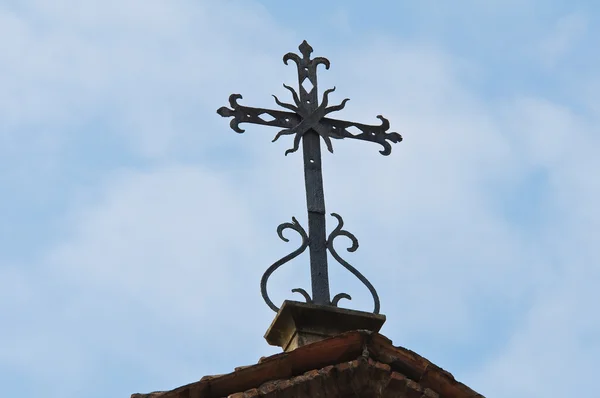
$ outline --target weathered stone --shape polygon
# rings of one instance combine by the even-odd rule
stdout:
[[[266,333],[265,338],[269,344],[281,347],[287,352],[302,346],[309,344],[350,331],[357,330],[379,331],[386,319],[384,315],[346,309],[330,306],[326,306],[290,301],[285,301],[278,312],[274,320]]]

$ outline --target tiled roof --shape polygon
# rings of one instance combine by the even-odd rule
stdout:
[[[352,331],[298,348],[293,351],[278,354],[262,359],[258,364],[239,368],[230,374],[203,377],[200,381],[168,391],[145,394],[133,394],[131,398],[206,398],[229,397],[233,398],[268,397],[382,397],[465,398],[484,397],[456,380],[451,374],[410,350],[393,346],[391,341],[380,334],[366,331]]]

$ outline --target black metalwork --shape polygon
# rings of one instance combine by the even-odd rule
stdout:
[[[332,231],[327,240],[327,247],[334,258],[345,268],[358,278],[369,290],[374,300],[374,313],[379,313],[380,305],[379,297],[374,287],[358,270],[341,258],[335,249],[333,243],[334,239],[340,236],[344,236],[350,239],[352,244],[347,250],[350,252],[354,252],[358,249],[359,245],[357,238],[351,233],[342,229],[344,224],[342,217],[335,213],[330,214],[338,220],[338,226]],[[340,299],[345,298],[350,300],[351,296],[345,293],[340,293],[335,296],[332,301],[332,305],[337,305]]]
[[[332,139],[350,138],[378,143],[384,148],[379,152],[384,155],[391,154],[391,144],[402,141],[400,134],[388,131],[390,126],[388,120],[380,115],[376,116],[382,121],[380,125],[368,125],[324,117],[330,113],[343,109],[348,99],[344,99],[339,105],[328,106],[328,96],[336,88],[325,90],[320,105],[318,101],[317,80],[317,67],[322,64],[329,70],[330,62],[324,57],[310,58],[313,48],[304,40],[299,49],[302,56],[292,53],[286,54],[283,58],[285,65],[290,61],[296,62],[298,72],[299,94],[291,87],[284,84],[285,88],[291,92],[294,104],[285,103],[273,96],[278,105],[293,112],[242,106],[237,101],[243,97],[239,94],[232,94],[229,98],[230,108],[220,107],[216,113],[224,117],[233,117],[230,123],[231,128],[240,134],[245,131],[239,127],[240,122],[272,126],[282,128],[272,140],[275,141],[285,135],[294,135],[293,147],[287,150],[285,154],[296,152],[302,141],[308,218],[308,235],[294,217],[292,223],[284,223],[278,226],[277,233],[282,240],[289,241],[282,234],[285,229],[293,229],[302,236],[302,244],[298,249],[277,261],[267,269],[261,280],[261,292],[268,306],[275,311],[279,309],[270,299],[267,292],[267,282],[270,276],[277,268],[301,254],[308,246],[310,255],[312,297],[304,289],[296,288],[291,291],[302,294],[306,301],[317,304],[336,306],[341,299],[351,299],[350,295],[342,292],[330,299],[327,259],[327,249],[337,261],[359,279],[370,291],[374,300],[374,313],[378,313],[380,305],[377,293],[372,285],[362,274],[340,257],[333,247],[333,240],[339,236],[346,236],[351,240],[352,244],[348,251],[353,252],[358,248],[358,242],[355,236],[343,229],[343,220],[339,215],[331,213],[338,221],[338,225],[326,239],[325,209],[321,163],[320,137],[324,139],[328,151],[333,152]],[[353,127],[362,132],[358,134],[352,134],[349,129]]]
[[[294,251],[277,261],[266,270],[261,279],[261,292],[264,299],[268,306],[275,311],[278,311],[278,307],[270,300],[267,290],[267,283],[270,275],[282,265],[304,252],[309,245],[309,240],[305,230],[293,216],[292,219],[292,223],[283,223],[278,226],[277,231],[279,238],[286,242],[290,241],[282,235],[285,229],[291,229],[296,231],[301,236],[302,240],[300,247]],[[310,295],[305,290],[300,288],[296,288],[291,291],[301,293],[305,298],[307,302],[311,301]]]

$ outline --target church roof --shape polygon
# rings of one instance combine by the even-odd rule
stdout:
[[[345,333],[286,352],[261,359],[258,364],[237,368],[232,373],[215,376],[205,376],[200,381],[168,391],[145,394],[133,394],[130,398],[206,398],[229,397],[233,398],[284,397],[386,397],[461,398],[484,397],[456,380],[451,374],[410,350],[393,346],[392,342],[381,334],[360,330]]]

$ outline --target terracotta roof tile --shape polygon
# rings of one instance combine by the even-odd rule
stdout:
[[[393,346],[390,340],[376,333],[365,331],[353,331],[301,347],[296,350],[263,358],[256,365],[239,367],[232,373],[223,375],[204,377],[199,381],[170,391],[147,394],[133,394],[131,398],[212,398],[229,397],[233,398],[276,397],[326,397],[365,396],[432,398],[469,398],[484,397],[456,380],[451,374],[410,350]]]

